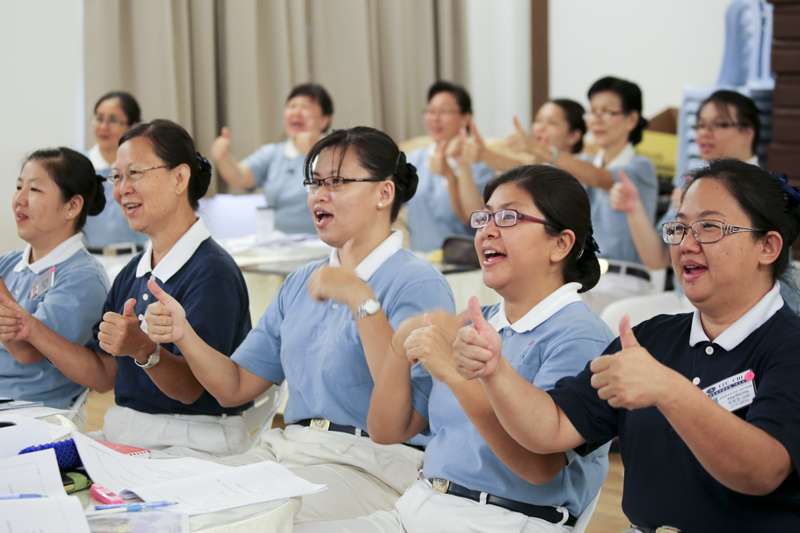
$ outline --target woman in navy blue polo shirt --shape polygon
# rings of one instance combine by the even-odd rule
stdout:
[[[95,436],[104,440],[153,449],[173,448],[174,452],[225,455],[243,452],[250,440],[241,415],[248,401],[222,406],[202,386],[178,348],[171,344],[158,345],[149,339],[143,321],[146,308],[154,300],[147,286],[149,279],[162,286],[181,302],[201,339],[224,353],[231,353],[241,343],[251,328],[247,290],[240,270],[231,257],[212,238],[195,211],[210,182],[211,166],[196,150],[193,140],[181,126],[164,119],[136,125],[122,136],[110,178],[114,184],[114,198],[121,207],[131,228],[150,236],[150,244],[125,267],[115,279],[93,333],[93,338],[82,347],[56,334],[30,314],[22,313],[21,322],[31,327],[29,339],[64,375],[84,386],[103,392],[114,388],[116,404],[106,414],[103,431]]]
[[[303,506],[295,521],[302,522],[356,517],[381,509],[389,509],[417,475],[424,454],[416,446],[427,442],[423,437],[407,445],[379,446],[368,438],[366,422],[373,382],[383,363],[394,329],[406,318],[429,309],[443,308],[452,313],[455,304],[449,287],[441,272],[402,248],[402,233],[390,229],[402,204],[416,194],[417,172],[387,134],[371,128],[360,127],[335,131],[318,142],[307,155],[304,168],[309,210],[321,239],[334,248],[328,260],[311,263],[289,276],[252,332],[230,358],[199,339],[191,319],[171,297],[151,284],[161,303],[150,305],[146,319],[151,340],[177,343],[202,383],[224,405],[235,405],[256,398],[274,383],[288,382],[289,398],[284,417],[288,427],[267,431],[258,447],[244,455],[224,459],[227,465],[267,460],[278,461],[312,482],[328,484],[328,490],[303,498]]]
[[[487,336],[456,362],[464,378],[480,378],[504,427],[526,448],[543,454],[593,445],[619,435],[622,457],[626,467],[622,508],[637,530],[647,533],[667,524],[682,531],[796,531],[800,514],[800,481],[796,467],[800,459],[800,318],[782,301],[777,280],[787,269],[791,245],[800,233],[800,192],[755,166],[734,159],[721,159],[693,172],[674,222],[665,223],[663,237],[670,246],[676,275],[690,301],[698,309],[693,313],[652,318],[631,330],[625,318],[619,328],[623,335],[576,377],[564,379],[548,394],[519,378],[490,346],[498,341]]]

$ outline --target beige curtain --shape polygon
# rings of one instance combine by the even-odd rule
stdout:
[[[382,129],[398,141],[425,133],[421,113],[425,105],[426,89],[437,78],[437,65],[441,78],[463,83],[468,79],[466,24],[462,0],[85,0],[86,102],[90,113],[97,98],[106,91],[123,88],[137,96],[145,119],[168,118],[182,124],[194,137],[204,155],[222,126],[230,127],[234,154],[241,159],[263,144],[283,140],[282,114],[286,97],[294,85],[308,81],[323,84],[333,97],[335,110],[333,126],[339,128],[366,125]],[[86,145],[93,143],[90,130]]]

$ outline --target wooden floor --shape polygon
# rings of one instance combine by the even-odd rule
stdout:
[[[629,523],[622,512],[621,507],[623,480],[623,467],[618,454],[611,454],[609,474],[603,486],[599,502],[587,530],[587,533],[619,533],[629,528]],[[87,407],[87,431],[101,430],[103,423],[103,417],[106,411],[114,402],[113,392],[102,394],[91,391]],[[278,414],[273,425],[283,427],[283,418]]]

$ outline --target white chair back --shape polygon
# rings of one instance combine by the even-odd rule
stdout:
[[[601,491],[599,491],[595,497],[577,519],[576,523],[572,530],[573,533],[584,533],[588,525],[592,515],[598,503]]]
[[[274,417],[288,392],[287,382],[285,381],[280,385],[273,385],[254,401],[254,406],[244,412],[243,416],[245,425],[251,437],[248,451],[254,447],[260,440],[263,433],[267,430],[271,428]]]

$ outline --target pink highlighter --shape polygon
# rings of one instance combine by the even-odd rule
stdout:
[[[121,504],[125,501],[121,497],[109,490],[97,484],[93,484],[90,488],[90,494],[97,500],[105,504]]]

